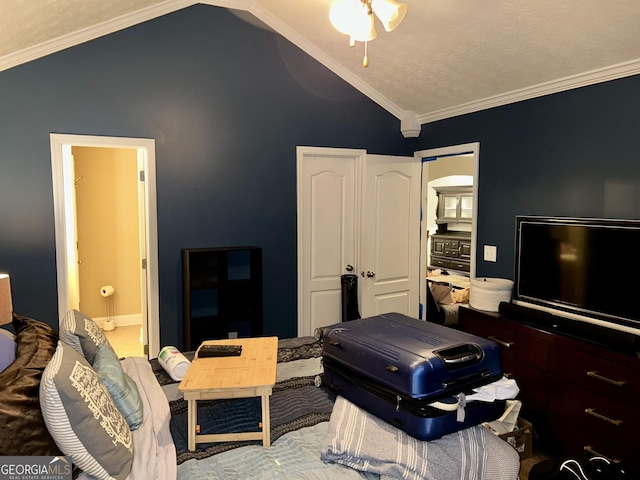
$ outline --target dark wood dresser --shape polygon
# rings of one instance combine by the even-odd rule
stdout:
[[[623,462],[634,472],[640,472],[640,457],[636,440],[640,435],[640,359],[637,354],[621,353],[592,342],[566,336],[543,328],[539,328],[511,320],[497,313],[480,311],[469,308],[459,308],[460,328],[464,331],[496,341],[500,346],[503,370],[509,376],[516,379],[521,391],[518,398],[523,402],[522,417],[532,422],[542,448],[559,455],[575,456],[586,450]]]

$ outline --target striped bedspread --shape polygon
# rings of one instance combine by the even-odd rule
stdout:
[[[400,479],[415,480],[517,480],[519,471],[519,455],[510,445],[480,426],[468,428],[431,441],[420,441],[363,410],[342,397],[338,397],[330,421],[329,431],[321,450],[323,460],[341,464],[355,469],[379,474],[382,480]]]

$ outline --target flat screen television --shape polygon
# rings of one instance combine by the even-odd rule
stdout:
[[[517,216],[516,221],[514,303],[518,305],[533,308],[564,317],[618,330],[640,336],[640,220],[626,220],[524,216]]]

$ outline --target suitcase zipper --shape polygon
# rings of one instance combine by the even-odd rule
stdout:
[[[368,393],[394,405],[397,413],[401,410],[413,415],[428,418],[439,416],[443,414],[443,410],[430,405],[435,401],[447,399],[456,397],[452,393],[447,393],[428,399],[415,399],[403,396],[379,383],[353,373],[349,372],[325,358],[323,361],[324,365],[341,377],[346,381]],[[339,392],[341,388],[339,385],[328,385],[335,391]],[[474,401],[466,407],[473,407]]]

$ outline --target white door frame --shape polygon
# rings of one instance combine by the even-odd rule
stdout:
[[[75,242],[76,237],[75,218],[75,203],[73,199],[73,180],[72,161],[69,154],[72,146],[138,149],[138,164],[143,166],[146,193],[142,195],[143,205],[139,210],[141,214],[141,250],[146,260],[146,268],[142,288],[142,317],[148,328],[142,328],[147,334],[144,340],[148,347],[149,358],[156,358],[160,348],[159,331],[158,247],[157,232],[157,214],[155,160],[155,143],[154,139],[110,137],[64,134],[50,134],[56,250],[59,322],[63,318],[67,311],[77,307],[77,264]]]
[[[479,160],[480,142],[469,143],[419,151],[415,152],[414,156],[421,159],[433,157],[444,157],[465,154],[471,154],[474,159],[474,172],[473,199],[471,237],[471,249],[470,278],[476,278],[476,248],[477,226],[478,189],[479,167]],[[426,279],[426,265],[428,249],[427,238],[424,234],[427,230],[427,215],[423,213],[427,211],[426,198],[425,194],[428,182],[428,176],[429,162],[423,162],[422,175],[422,213],[420,260],[420,299],[422,318],[425,318],[427,280]]]

